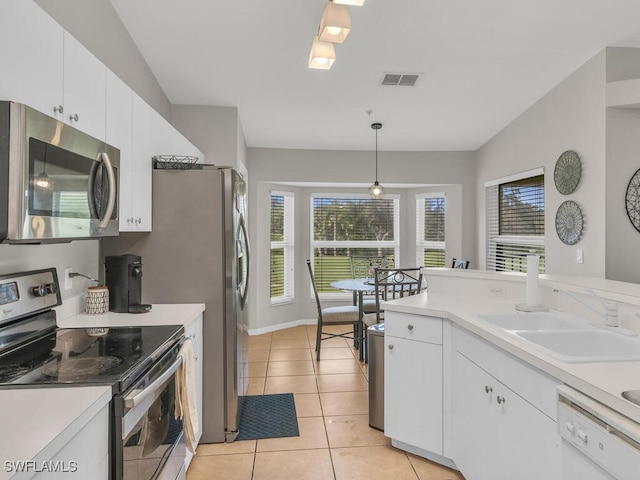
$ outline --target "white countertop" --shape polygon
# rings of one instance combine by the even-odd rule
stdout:
[[[100,315],[90,315],[82,313],[65,318],[57,321],[59,327],[64,328],[118,327],[134,326],[135,327],[149,325],[182,325],[187,326],[193,322],[205,309],[205,304],[201,303],[194,304],[154,304],[149,312],[136,314],[110,312]]]
[[[2,422],[3,433],[0,437],[0,480],[11,478],[16,473],[7,471],[5,462],[16,462],[34,460],[37,466],[48,460],[56,460],[55,455],[67,443],[111,400],[112,392],[109,386],[92,387],[69,387],[57,388],[0,390],[0,410],[2,414]],[[20,476],[28,479],[33,472]]]
[[[640,423],[640,407],[622,398],[621,393],[627,390],[640,390],[640,361],[579,363],[565,363],[545,354],[524,340],[503,330],[475,318],[475,314],[490,313],[515,312],[515,302],[511,300],[474,296],[467,296],[432,292],[390,301],[385,303],[385,310],[446,318],[528,363],[628,417]]]

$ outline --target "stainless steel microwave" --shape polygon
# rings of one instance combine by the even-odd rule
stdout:
[[[51,243],[118,235],[118,222],[119,150],[60,121],[19,103],[0,101],[0,241],[4,243]]]

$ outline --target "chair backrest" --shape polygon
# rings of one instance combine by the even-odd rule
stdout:
[[[350,256],[352,278],[372,278],[374,268],[389,268],[393,263],[392,257],[384,256]]]
[[[423,281],[423,276],[421,267],[415,267],[411,268],[376,268],[374,280],[375,284],[376,310],[378,323],[381,320],[380,315],[382,301],[390,300],[418,294],[422,292],[424,288]]]
[[[455,258],[453,258],[452,265],[451,269],[452,268],[461,269],[468,269],[470,261],[466,260],[459,260]]]
[[[315,280],[311,264],[311,260],[307,259],[306,261],[310,277],[311,283],[314,293],[316,301],[318,311],[318,315],[321,316],[322,314],[322,309],[318,293],[316,286]]]

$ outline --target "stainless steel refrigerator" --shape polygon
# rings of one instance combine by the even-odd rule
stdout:
[[[233,442],[238,434],[238,396],[246,394],[248,375],[248,320],[246,311],[249,271],[249,250],[246,226],[246,184],[238,172],[230,168],[207,165],[196,165],[192,170],[153,170],[153,231],[146,234],[122,233],[120,237],[105,239],[102,246],[104,255],[133,253],[142,257],[143,269],[142,296],[144,303],[205,303],[203,330],[203,422],[201,443]]]

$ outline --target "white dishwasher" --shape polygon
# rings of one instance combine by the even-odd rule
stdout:
[[[638,480],[640,476],[640,425],[597,401],[565,385],[557,387],[558,397],[558,416],[557,423],[562,442],[563,480]]]

